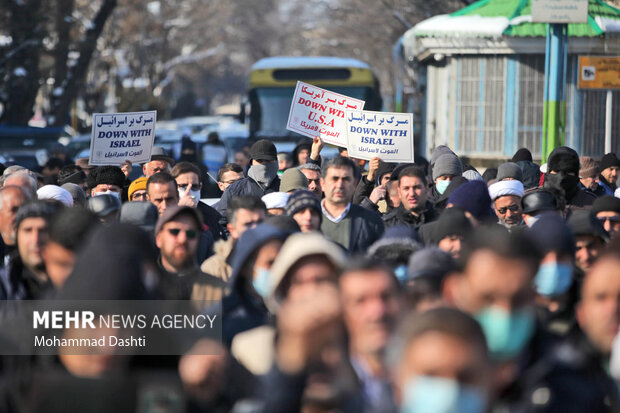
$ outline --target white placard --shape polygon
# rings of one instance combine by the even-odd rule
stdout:
[[[587,23],[588,19],[588,0],[532,0],[532,21],[540,23]]]
[[[332,145],[346,147],[347,143],[345,112],[349,109],[362,110],[365,102],[298,81],[290,110],[287,129],[311,138],[320,137],[325,142]]]
[[[156,111],[103,114],[98,113],[93,115],[93,121],[89,161],[89,165],[119,165],[128,159],[133,163],[144,163],[150,161],[155,133]]]
[[[348,110],[346,114],[348,147],[348,155],[355,158],[369,160],[378,156],[382,161],[399,163],[404,162],[414,162],[413,113],[397,113]]]

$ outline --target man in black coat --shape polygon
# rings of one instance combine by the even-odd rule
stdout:
[[[438,215],[432,204],[428,201],[429,189],[424,171],[418,167],[412,166],[404,169],[400,172],[398,182],[398,189],[401,202],[400,206],[384,216],[383,219],[385,226],[406,225],[417,229],[423,224],[437,220]]]

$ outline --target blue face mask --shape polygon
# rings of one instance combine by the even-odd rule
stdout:
[[[441,194],[443,194],[449,185],[451,181],[447,180],[437,180],[435,184],[437,191]]]
[[[490,354],[495,360],[504,360],[513,358],[519,354],[528,343],[534,332],[535,328],[535,317],[533,311],[526,309],[515,310],[511,312],[493,306],[489,306],[484,309],[474,317],[480,324],[485,335]]]
[[[264,268],[260,268],[257,270],[257,274],[252,281],[253,288],[261,297],[266,298],[269,296],[270,290],[270,281],[271,275],[270,270]]]
[[[427,376],[416,376],[408,381],[405,387],[403,404],[401,408],[401,413],[450,413],[454,412],[465,413],[484,413],[486,405],[486,398],[484,393],[474,388],[464,386],[452,379]]]
[[[572,284],[572,266],[566,263],[550,262],[541,264],[535,278],[536,291],[540,294],[546,296],[555,296],[563,294],[569,289]]]
[[[403,265],[400,265],[394,269],[394,273],[399,282],[402,284],[406,281],[407,275],[407,266]]]

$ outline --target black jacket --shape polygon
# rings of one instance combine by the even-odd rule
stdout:
[[[381,217],[378,213],[367,209],[358,205],[352,204],[348,215],[351,220],[351,224],[348,251],[353,254],[357,253],[361,253],[365,254],[368,248],[377,240],[381,237],[384,231],[384,224]],[[323,219],[328,219],[324,217]]]
[[[402,205],[382,217],[386,227],[397,226],[409,226],[414,228],[417,230],[421,225],[435,221],[438,217],[438,213],[430,202],[427,202],[426,207],[418,216],[414,215],[409,211],[407,211]]]

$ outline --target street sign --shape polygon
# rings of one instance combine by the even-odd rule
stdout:
[[[620,89],[620,57],[579,56],[579,72],[578,85],[579,89],[594,89],[601,90]]]
[[[536,23],[587,23],[588,19],[588,0],[532,0],[532,21]]]

